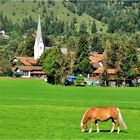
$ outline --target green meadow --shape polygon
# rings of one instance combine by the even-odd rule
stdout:
[[[34,79],[30,80],[22,79],[1,79],[0,82],[0,139],[140,139],[140,87],[133,87],[129,88],[123,87],[118,88],[104,87],[77,87],[71,86],[67,87],[55,85],[50,85],[46,83],[42,80]],[[103,122],[99,122],[99,126],[101,131],[100,133],[96,133],[96,126],[93,133],[81,133],[80,123],[83,116],[86,110],[90,107],[94,106],[103,107],[108,105],[115,106],[120,108],[124,119],[128,129],[127,131],[121,128],[121,132],[118,135],[116,132],[110,133],[109,132],[112,126],[111,121]]]

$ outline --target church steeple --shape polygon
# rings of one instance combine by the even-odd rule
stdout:
[[[40,15],[38,19],[38,24],[36,36],[34,47],[34,58],[35,60],[39,59],[44,50],[44,46],[42,38],[41,28],[40,17]]]

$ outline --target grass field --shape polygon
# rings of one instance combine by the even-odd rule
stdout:
[[[64,139],[140,139],[140,88],[121,88],[85,87],[71,87],[55,86],[46,84],[43,80],[19,80],[5,79],[0,81],[0,139]],[[127,131],[121,131],[120,134],[115,133],[109,133],[112,126],[111,121],[98,123],[101,130],[98,134],[94,132],[89,134],[90,133],[81,133],[80,122],[82,118],[84,113],[89,107],[94,106],[98,106],[100,107],[109,105],[116,106],[120,108],[124,119],[127,125],[128,129]],[[94,131],[97,129],[95,127]]]

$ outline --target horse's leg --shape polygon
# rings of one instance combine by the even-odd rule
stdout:
[[[91,124],[89,132],[90,134],[93,130],[93,126],[95,122],[95,120],[91,120],[92,123]]]
[[[111,134],[114,130],[115,126],[115,122],[112,118],[112,128],[110,132]]]
[[[118,120],[114,120],[117,127],[117,133],[121,132],[120,131],[120,126],[119,128],[120,125]]]
[[[117,122],[117,130],[118,128],[117,133],[121,132],[120,131],[120,129],[119,125],[120,127],[118,120]]]
[[[88,133],[91,133],[93,130],[93,123],[91,123],[90,129]]]
[[[100,129],[99,131],[99,126],[97,122],[97,119],[95,122],[97,129],[97,133],[99,133]]]

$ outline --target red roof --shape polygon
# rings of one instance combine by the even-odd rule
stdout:
[[[104,73],[104,69],[98,69],[93,72],[93,73],[100,74]]]
[[[42,71],[32,71],[31,74],[35,74],[44,75],[46,73]]]
[[[20,62],[24,64],[25,65],[33,65],[37,64],[37,60],[33,60],[35,59],[32,57],[19,57]]]
[[[100,68],[96,69],[93,73],[100,74],[104,73],[104,69]],[[107,74],[115,74],[117,71],[117,69],[107,69]]]
[[[107,73],[110,74],[115,74],[117,71],[117,69],[107,69]]]
[[[96,69],[100,67],[99,63],[98,62],[94,62],[96,63],[93,63],[92,67],[93,65],[93,68],[97,68]]]
[[[94,54],[90,56],[89,59],[90,59],[92,63],[96,63],[102,61],[103,59],[103,54]]]
[[[38,70],[42,70],[42,67],[40,66],[18,66],[18,69],[23,71],[27,71]]]

